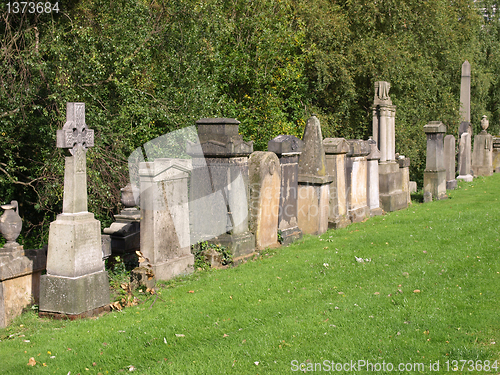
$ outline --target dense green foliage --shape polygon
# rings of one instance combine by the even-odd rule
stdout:
[[[18,199],[25,226],[26,245],[36,246],[45,241],[48,223],[61,211],[64,153],[55,147],[55,135],[65,122],[65,106],[68,101],[86,102],[86,122],[96,133],[96,146],[88,152],[89,209],[107,226],[119,204],[119,188],[125,185],[128,179],[127,158],[134,149],[162,134],[191,125],[201,117],[237,117],[241,122],[240,131],[247,140],[254,140],[256,150],[266,150],[268,140],[282,133],[301,136],[307,119],[313,111],[320,117],[324,137],[366,138],[371,135],[371,108],[374,82],[381,79],[391,81],[391,97],[397,108],[396,151],[412,159],[411,178],[421,183],[425,160],[425,136],[421,128],[429,121],[441,119],[455,135],[459,121],[460,66],[466,58],[472,65],[472,123],[477,130],[482,114],[490,115],[491,133],[500,131],[500,18],[495,1],[448,0],[387,0],[375,3],[362,0],[175,0],[137,1],[73,0],[60,5],[60,12],[48,14],[7,14],[6,3],[2,4],[0,59],[0,201]]]

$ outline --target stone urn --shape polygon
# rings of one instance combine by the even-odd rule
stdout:
[[[1,208],[5,210],[3,214],[0,218],[0,231],[5,239],[7,240],[7,245],[12,244],[16,244],[15,240],[19,237],[22,227],[22,221],[18,213],[18,202],[12,200],[10,204],[2,205]]]
[[[486,115],[483,115],[481,122],[481,126],[483,130],[483,132],[486,132],[488,127],[489,127],[489,122]]]
[[[125,187],[121,189],[121,203],[123,203],[125,207],[129,208],[137,206],[137,203],[135,199],[134,194],[133,188],[131,183],[130,183],[125,186]]]

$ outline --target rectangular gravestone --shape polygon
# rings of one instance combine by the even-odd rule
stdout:
[[[456,143],[454,135],[446,135],[444,138],[444,157],[446,173],[446,190],[452,190],[456,188],[457,184],[455,177],[456,170],[455,161],[455,143]]]
[[[410,163],[410,159],[405,157],[404,155],[399,155],[398,160],[399,167],[402,180],[402,191],[406,194],[407,204],[411,203],[410,180],[409,169]]]
[[[496,173],[500,173],[500,137],[496,136],[498,137],[493,137],[492,144],[492,162],[493,172]]]
[[[475,136],[474,141],[474,148],[472,156],[472,163],[471,168],[474,176],[491,176],[493,173],[493,136],[487,133],[487,129],[489,125],[489,121],[488,121],[486,116],[482,116],[481,125],[483,130],[479,134]]]
[[[188,191],[188,181],[191,168],[191,159],[160,158],[150,162],[144,162],[139,164],[141,209],[140,246],[142,254],[147,259],[156,280],[167,280],[181,274],[187,274],[193,272],[194,257],[191,253],[190,246]]]
[[[444,147],[443,143],[446,130],[446,126],[440,121],[432,121],[423,127],[427,137],[427,144],[426,167],[424,174],[424,194],[428,194],[433,200],[447,199],[446,190],[446,170],[444,164]]]
[[[339,229],[348,226],[351,222],[347,211],[346,192],[346,155],[350,148],[350,146],[344,138],[327,138],[323,140],[323,145],[325,152],[327,174],[332,180],[329,186],[330,192],[329,214],[328,223],[329,228]]]
[[[347,209],[350,220],[354,223],[363,221],[365,218],[370,217],[370,210],[368,206],[367,195],[368,185],[367,181],[368,171],[367,155],[372,151],[368,141],[358,140],[347,140],[350,148],[347,154],[346,163],[346,182],[347,204]]]
[[[64,315],[72,317],[89,316],[109,308],[109,284],[107,272],[105,271],[102,251],[100,222],[94,218],[94,214],[87,212],[87,188],[86,157],[87,147],[94,146],[94,135],[93,130],[88,129],[85,123],[85,103],[67,103],[67,120],[62,130],[57,130],[57,147],[68,149],[71,155],[65,158],[63,213],[58,215],[56,220],[50,224],[47,261],[47,274],[41,277],[40,298],[39,310],[41,315]]]
[[[380,152],[377,147],[376,142],[371,138],[367,141],[370,148],[370,152],[367,156],[367,203],[370,210],[370,216],[378,216],[383,214],[383,210],[380,206],[379,187],[379,168]]]
[[[326,174],[326,162],[320,123],[319,119],[313,115],[308,119],[303,136],[304,148],[299,158],[298,199],[298,225],[302,232],[308,234],[323,234],[328,228],[330,183],[333,179]]]
[[[280,198],[278,222],[278,230],[281,231],[282,244],[286,245],[302,237],[302,232],[298,226],[298,203],[297,199],[298,187],[298,165],[299,157],[302,151],[303,141],[294,136],[288,135],[280,135],[268,142],[268,151],[274,152],[279,157],[281,172]]]
[[[471,173],[471,138],[470,133],[466,133],[468,132],[462,134],[460,138],[459,149],[459,157],[460,163],[459,168],[459,174],[456,180],[463,180],[469,182],[473,180]]]
[[[249,183],[250,197],[249,201],[250,211],[250,217],[249,228],[255,234],[256,247],[259,249],[264,249],[268,247],[276,247],[279,245],[278,240],[278,224],[281,178],[281,170],[279,160],[275,153],[269,152],[256,151],[251,154],[249,158]]]
[[[192,156],[193,169],[190,182],[190,213],[192,237],[197,240],[191,242],[205,241],[226,246],[232,253],[235,258],[247,257],[255,251],[255,236],[248,230],[248,199],[249,195],[248,176],[248,157],[253,151],[253,142],[244,142],[238,130],[240,122],[235,119],[227,118],[206,118],[196,121],[199,142],[187,142],[187,153]]]

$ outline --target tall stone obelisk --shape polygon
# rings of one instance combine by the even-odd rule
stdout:
[[[47,274],[41,277],[40,298],[39,310],[41,315],[65,315],[69,317],[82,317],[94,315],[109,307],[109,282],[102,255],[100,222],[94,218],[94,214],[87,212],[87,190],[86,157],[87,148],[94,146],[94,132],[85,125],[85,103],[67,103],[67,120],[62,130],[57,130],[57,147],[68,149],[70,154],[65,160],[63,211],[50,226],[47,259]]]

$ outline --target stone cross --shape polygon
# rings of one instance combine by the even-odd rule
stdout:
[[[85,104],[81,103],[67,102],[67,120],[62,129],[57,131],[57,138],[56,147],[69,149],[71,156],[66,156],[65,161],[64,191],[63,202],[63,213],[72,213],[87,212],[87,188],[86,165],[86,148],[94,146],[94,131],[86,127],[85,120]]]

